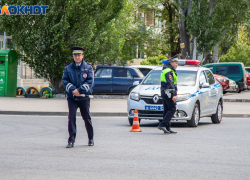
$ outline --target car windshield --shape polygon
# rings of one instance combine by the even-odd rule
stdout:
[[[137,68],[134,68],[135,72],[136,71],[140,78],[143,78],[144,76],[141,71]]]
[[[152,69],[140,68],[138,68],[142,73],[145,77]]]
[[[196,81],[196,76],[197,72],[195,71],[177,70],[177,85],[180,86],[194,86]],[[153,70],[155,71],[151,71],[151,72],[144,80],[142,84],[145,85],[160,85],[161,83],[160,78],[161,74],[161,70]]]

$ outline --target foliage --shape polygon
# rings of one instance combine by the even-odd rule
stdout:
[[[162,65],[162,60],[167,59],[169,59],[167,57],[161,54],[157,56],[154,56],[147,58],[148,59],[143,61],[142,60],[141,65]]]
[[[250,45],[248,39],[249,33],[247,33],[246,28],[242,27],[240,27],[238,35],[238,39],[236,43],[231,47],[227,54],[223,55],[220,60],[222,62],[240,62],[244,63],[245,66],[250,66],[250,61],[249,56],[250,58],[250,53],[249,48],[250,50]]]
[[[180,33],[178,28],[179,18],[179,14],[177,4],[172,0],[161,0],[159,1],[163,4],[164,8],[162,11],[162,18],[165,23],[165,28],[162,29],[162,31],[164,35],[163,40],[165,40],[167,45],[170,47],[168,52],[167,53],[168,55],[173,56],[180,53],[181,49],[180,48]]]
[[[232,45],[235,39],[236,33],[239,25],[243,23],[247,18],[249,11],[249,2],[246,0],[185,0],[176,0],[180,6],[180,8],[184,8],[189,9],[184,18],[187,25],[186,30],[188,34],[197,37],[197,48],[199,52],[210,52],[216,44],[220,42],[225,43],[223,48],[222,52],[226,52],[230,48],[229,45]],[[230,37],[230,39],[227,38]]]
[[[53,93],[57,93],[62,75],[64,66],[68,63],[72,61],[72,55],[70,51],[70,47],[75,46],[81,46],[86,48],[85,59],[88,62],[93,63],[97,61],[113,61],[117,60],[117,57],[123,58],[121,49],[123,48],[124,41],[124,35],[128,26],[128,20],[122,22],[122,20],[119,16],[124,6],[131,7],[131,2],[130,4],[125,0],[102,0],[82,1],[78,0],[72,1],[68,1],[58,0],[54,1],[44,0],[35,0],[31,1],[27,0],[22,1],[12,0],[3,0],[1,3],[2,6],[6,4],[17,5],[49,5],[46,15],[25,15],[12,16],[2,15],[0,25],[3,30],[12,35],[12,40],[17,47],[24,55],[19,58],[28,64],[35,72],[37,77],[43,77],[51,81],[53,88]],[[121,25],[121,29],[116,28]]]
[[[144,53],[148,56],[146,57],[156,56],[159,54],[168,55],[172,56],[180,52],[179,43],[180,45],[180,37],[178,27],[178,10],[176,4],[171,0],[157,0],[153,1],[137,0],[138,5],[140,11],[145,12],[148,14],[153,10],[154,12],[154,17],[155,25],[145,28],[147,32],[147,36],[142,37],[146,46]]]
[[[43,91],[43,96],[47,95],[45,94],[49,94],[51,93],[47,90]]]

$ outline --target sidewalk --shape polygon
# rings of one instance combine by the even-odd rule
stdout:
[[[25,98],[17,97],[19,98],[9,97],[0,97],[0,114],[17,115],[42,115],[67,116],[68,114],[67,100],[64,98],[53,98],[49,99],[31,98]],[[250,91],[246,91],[239,93],[229,93],[225,94],[224,99],[224,104],[223,117],[250,117]],[[92,116],[127,116],[127,99],[121,96],[122,99],[106,99],[102,99],[96,97],[93,99],[91,99],[90,111]],[[101,98],[111,98],[107,96]],[[80,115],[79,110],[78,111],[78,115]]]

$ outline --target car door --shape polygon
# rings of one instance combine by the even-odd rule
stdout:
[[[130,72],[127,68],[114,68],[113,71],[113,93],[127,93],[128,89],[133,83],[133,78]]]
[[[205,77],[205,72],[203,71],[201,71],[199,78],[199,89],[200,87],[199,91],[200,107],[200,113],[202,117],[204,114],[208,114],[209,111],[208,106],[208,100],[209,92],[209,88],[201,88],[202,84],[207,83],[208,83],[207,80],[206,75]]]
[[[112,91],[112,73],[113,69],[111,68],[100,68],[96,70],[95,75],[94,84],[93,93],[111,93]]]
[[[215,86],[215,79],[213,75],[210,70],[205,70],[205,74],[210,87],[209,86],[208,95],[208,103],[207,101],[208,109],[208,113],[213,113],[214,111],[217,107],[216,107],[218,100],[218,87]]]

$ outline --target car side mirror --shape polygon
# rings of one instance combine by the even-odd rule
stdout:
[[[134,81],[133,86],[136,86],[140,84],[140,82],[138,81]]]
[[[202,83],[204,84],[200,85],[200,88],[209,88],[209,86],[210,88],[209,83]]]

